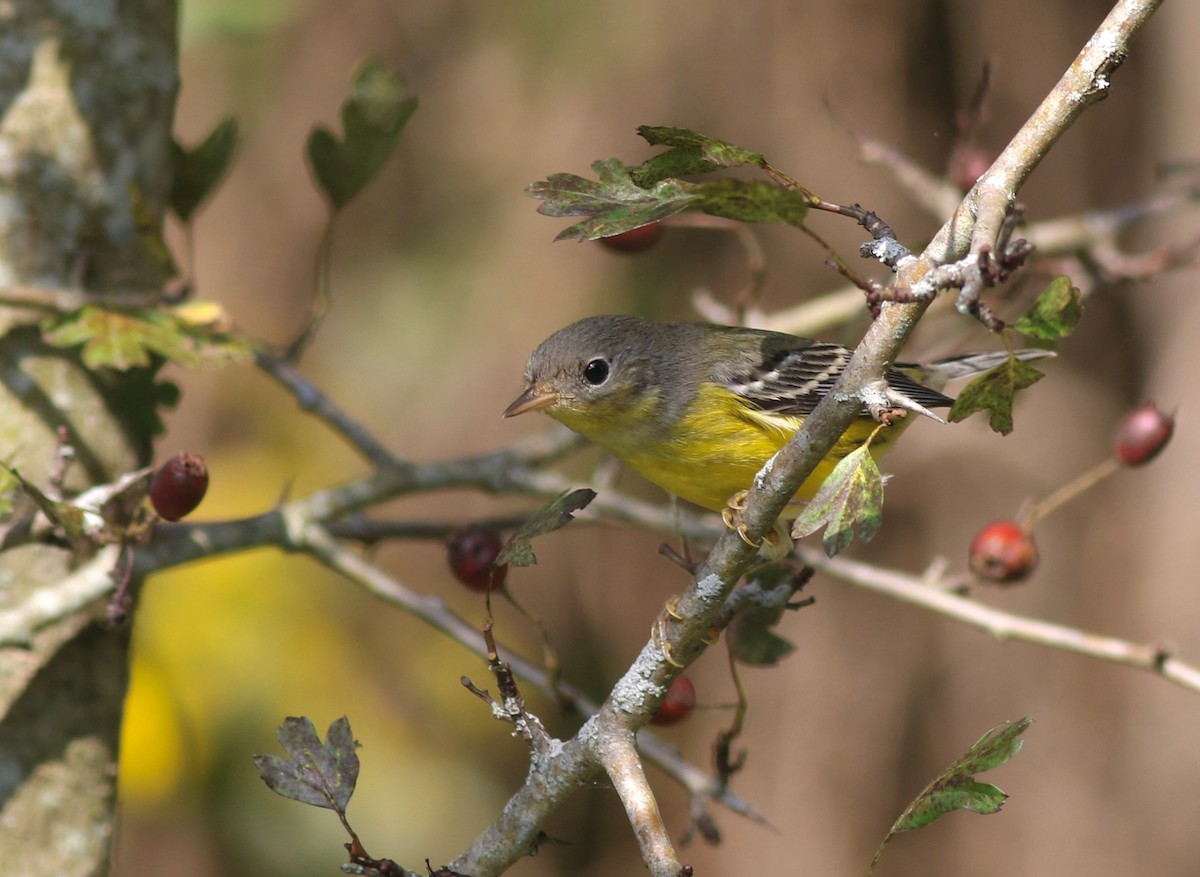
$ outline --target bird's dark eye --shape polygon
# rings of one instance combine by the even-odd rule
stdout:
[[[586,381],[594,386],[601,385],[606,381],[610,373],[610,367],[608,362],[602,358],[596,358],[586,363],[583,370],[583,376]]]

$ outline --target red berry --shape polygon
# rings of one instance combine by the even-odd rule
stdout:
[[[983,579],[998,583],[1012,583],[1026,578],[1036,567],[1038,560],[1038,553],[1031,534],[1024,528],[1012,521],[1005,520],[991,523],[982,529],[974,538],[969,549],[969,564],[972,570]]]
[[[658,710],[650,720],[651,724],[662,726],[671,725],[681,721],[689,715],[695,707],[696,701],[695,689],[693,683],[686,676],[678,676],[672,683],[665,696]]]
[[[635,253],[643,251],[653,246],[660,238],[663,230],[660,223],[655,222],[620,233],[598,239],[600,243],[614,251],[625,253]]]
[[[1174,416],[1163,413],[1154,403],[1146,403],[1130,411],[1121,422],[1117,429],[1114,442],[1116,455],[1121,462],[1128,466],[1137,466],[1148,462],[1158,455],[1167,444],[1172,436],[1174,427]]]
[[[149,490],[149,498],[156,513],[165,521],[177,521],[192,512],[204,498],[208,485],[208,471],[203,457],[184,452],[176,455],[163,464],[154,475]]]
[[[472,590],[483,591],[503,587],[507,572],[507,565],[494,566],[495,561],[503,546],[500,535],[493,529],[477,525],[472,525],[451,534],[447,542],[449,564],[453,573],[461,583]]]

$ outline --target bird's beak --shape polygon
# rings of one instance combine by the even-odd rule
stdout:
[[[502,417],[506,418],[533,411],[545,409],[557,401],[559,397],[556,393],[533,383],[504,410]]]

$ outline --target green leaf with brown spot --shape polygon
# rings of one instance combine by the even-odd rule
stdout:
[[[992,784],[978,781],[975,776],[1004,764],[1019,752],[1023,744],[1021,736],[1034,721],[1030,716],[995,727],[988,731],[961,757],[950,764],[922,790],[895,822],[881,843],[868,870],[868,876],[881,857],[886,845],[897,833],[921,828],[953,810],[962,810],[987,815],[997,812],[1008,797],[1004,792]]]
[[[792,534],[793,538],[802,538],[825,527],[822,544],[827,554],[832,557],[850,544],[856,530],[861,541],[868,542],[879,529],[882,519],[884,484],[882,476],[869,450],[869,445],[863,445],[851,452],[839,462],[793,523]]]
[[[664,179],[747,165],[766,166],[767,162],[762,153],[751,151],[719,139],[677,127],[640,126],[637,133],[652,145],[672,147],[667,151],[648,160],[630,170],[630,176],[636,185],[647,188]]]
[[[591,165],[597,176],[596,181],[568,173],[553,174],[543,181],[531,184],[526,189],[527,194],[544,202],[538,208],[539,213],[550,217],[583,216],[588,218],[563,230],[554,240],[588,239],[593,240],[625,232],[663,219],[687,208],[699,200],[688,185],[677,180],[666,180],[646,188],[639,187],[631,180],[628,169],[621,160],[614,158],[595,162]]]
[[[1012,410],[1017,392],[1034,384],[1043,377],[1043,373],[1030,364],[1010,357],[1005,363],[973,380],[964,387],[955,401],[948,415],[950,422],[959,422],[977,411],[990,410],[989,424],[993,430],[1007,436],[1013,429],[1013,417]]]
[[[808,198],[800,192],[764,181],[722,180],[693,183],[672,178],[661,180],[646,188],[639,187],[630,177],[630,169],[616,158],[593,163],[598,179],[592,180],[573,174],[559,173],[526,187],[527,194],[544,201],[537,211],[551,217],[584,216],[588,218],[563,230],[555,240],[583,239],[592,240],[626,232],[690,209],[742,222],[779,222],[797,226],[802,225],[809,206]]]
[[[809,206],[808,197],[797,190],[784,188],[762,180],[743,181],[730,179],[693,184],[693,190],[697,196],[695,207],[708,214],[744,222],[779,222],[798,227],[803,225]]]

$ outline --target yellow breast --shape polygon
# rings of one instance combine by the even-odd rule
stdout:
[[[774,415],[747,408],[736,396],[716,384],[704,384],[689,412],[662,435],[638,437],[632,433],[593,438],[646,478],[688,501],[715,511],[723,510],[733,494],[749,488],[762,465],[784,445],[801,424],[804,418]],[[864,442],[879,424],[864,416],[853,423],[796,493],[797,500],[810,500],[840,459]],[[895,440],[903,427],[904,421],[880,432],[872,444],[872,455],[877,457]],[[792,517],[800,511],[797,507],[785,516]]]

